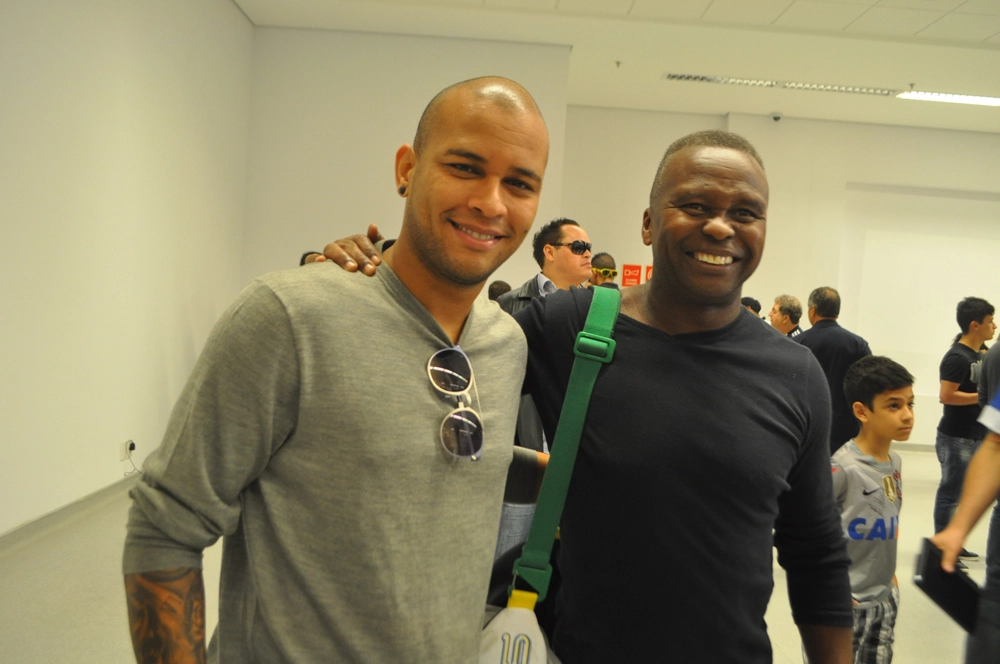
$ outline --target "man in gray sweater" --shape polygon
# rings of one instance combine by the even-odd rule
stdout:
[[[255,279],[217,323],[172,414],[162,445],[147,458],[142,478],[133,489],[123,565],[133,643],[138,662],[206,662],[201,551],[224,536],[218,628],[206,653],[210,662],[467,662],[475,660],[505,481],[512,460],[515,417],[526,358],[525,338],[514,320],[478,296],[487,278],[524,241],[535,215],[549,148],[547,130],[532,96],[513,81],[492,77],[458,83],[435,96],[420,119],[413,145],[403,145],[396,154],[396,191],[406,199],[402,230],[374,280],[317,264]],[[514,463],[537,470],[537,453],[520,449]]]

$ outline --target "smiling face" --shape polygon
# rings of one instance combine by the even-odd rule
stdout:
[[[671,156],[658,175],[659,185],[643,220],[643,241],[653,248],[653,280],[660,281],[667,296],[676,302],[696,307],[738,307],[742,285],[755,271],[763,252],[768,201],[768,184],[763,170],[754,158],[743,152],[731,148],[695,146],[681,149]]]
[[[396,160],[397,186],[405,186],[408,193],[399,242],[414,254],[424,270],[438,280],[462,287],[478,286],[519,247],[529,231],[537,209],[548,152],[548,136],[543,120],[537,112],[516,104],[499,103],[472,90],[457,89],[441,101],[431,130],[423,137],[419,155],[407,144],[398,150]]]

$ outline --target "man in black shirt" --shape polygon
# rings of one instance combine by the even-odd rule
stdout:
[[[944,405],[943,414],[938,426],[935,446],[941,466],[942,477],[935,497],[934,514],[934,532],[939,532],[947,526],[961,495],[963,481],[969,462],[985,435],[985,428],[977,422],[980,412],[977,393],[978,365],[981,360],[980,352],[986,341],[993,339],[996,327],[993,321],[994,307],[983,298],[967,297],[957,305],[956,316],[961,332],[942,360],[940,366],[940,401]]]
[[[763,618],[772,588],[772,545],[788,574],[790,599],[810,662],[850,662],[851,609],[846,570],[847,559],[833,507],[828,448],[829,400],[823,372],[811,354],[764,328],[740,303],[742,283],[756,270],[763,248],[769,189],[759,156],[744,138],[725,132],[697,132],[672,144],[661,162],[643,219],[642,239],[653,251],[653,276],[647,283],[623,290],[621,315],[615,327],[616,353],[596,383],[561,523],[561,588],[557,598],[553,648],[567,664],[670,661],[770,663],[772,656]],[[537,301],[517,315],[530,345],[526,389],[534,396],[546,431],[553,434],[572,366],[574,337],[582,327],[593,294],[576,290]]]
[[[653,249],[653,276],[646,284],[622,290],[621,314],[614,328],[616,355],[601,371],[596,382],[561,523],[561,588],[556,596],[555,651],[566,664],[661,661],[771,663],[772,655],[764,618],[773,585],[772,548],[787,573],[789,597],[809,660],[814,664],[850,663],[852,616],[847,556],[833,499],[828,448],[829,396],[823,372],[811,353],[768,330],[740,304],[741,287],[758,266],[764,243],[769,188],[760,158],[746,139],[727,132],[709,131],[688,135],[669,147],[655,176],[642,226],[642,240]],[[529,366],[524,387],[535,398],[545,430],[552,437],[568,383],[576,334],[581,330],[594,292],[574,289],[536,300],[515,315],[529,343]],[[342,263],[347,255],[336,245],[327,245],[330,257]],[[365,257],[355,252],[355,264],[364,265]]]
[[[832,414],[830,440],[830,450],[831,454],[857,435],[860,427],[844,394],[844,381],[848,369],[855,361],[872,354],[868,343],[860,336],[841,327],[837,321],[841,304],[839,293],[831,287],[821,287],[813,290],[808,299],[808,317],[812,327],[797,337],[796,341],[810,349],[817,359],[825,374],[830,392]]]

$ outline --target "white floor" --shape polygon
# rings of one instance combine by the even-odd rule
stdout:
[[[120,568],[120,559],[128,502],[125,485],[118,485],[57,515],[0,538],[0,662],[7,664],[31,664],[42,663],[107,664],[132,662]],[[901,608],[897,627],[896,662],[907,664],[942,664],[961,661],[963,632],[912,585],[912,566],[920,538],[932,532],[932,504],[940,469],[932,451],[902,450],[904,506],[897,575],[901,584]],[[801,662],[799,637],[790,617],[783,571],[775,564],[775,589],[767,617],[776,664],[797,664]],[[206,551],[205,566],[209,634],[214,627],[220,557],[220,546]],[[967,543],[970,550],[984,553],[988,519],[984,519]],[[970,573],[982,584],[985,567],[982,561],[970,564]]]

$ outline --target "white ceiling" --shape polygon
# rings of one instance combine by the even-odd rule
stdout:
[[[720,114],[731,112],[766,114],[779,110],[784,116],[982,131],[1000,133],[1000,108],[965,106],[836,93],[752,88],[663,80],[664,73],[738,77],[903,90],[913,85],[917,90],[1000,97],[1000,0],[234,0],[255,25],[345,30],[567,45],[572,47],[567,97],[571,104],[649,110]]]

